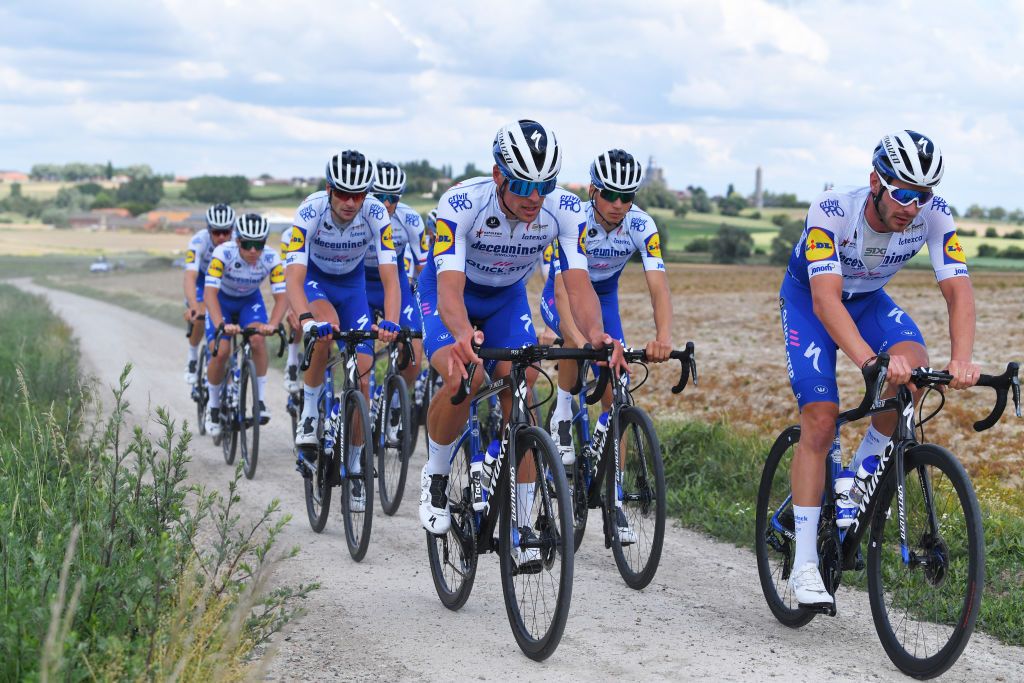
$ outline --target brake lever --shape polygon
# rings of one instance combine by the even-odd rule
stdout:
[[[1022,417],[1021,404],[1021,393],[1019,376],[1015,374],[1011,379],[1011,388],[1013,400],[1015,408],[1015,414],[1018,418]]]

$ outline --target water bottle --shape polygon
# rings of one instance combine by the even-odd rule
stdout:
[[[481,478],[481,484],[483,489],[485,502],[489,494],[496,465],[500,453],[501,445],[501,441],[497,439],[493,439],[489,444],[483,458]]]
[[[834,478],[834,488],[836,508],[836,524],[841,529],[847,529],[852,523],[857,513],[857,505],[850,500],[851,489],[855,486],[856,475],[850,469],[844,469]]]
[[[598,419],[595,427],[591,444],[591,453],[595,460],[600,457],[603,450],[608,428],[608,423],[609,413],[606,411],[601,413]]]
[[[867,482],[872,476],[877,468],[880,460],[878,456],[868,456],[861,464],[856,474],[856,480],[854,485],[849,492],[849,498],[852,506],[859,507],[867,490]]]

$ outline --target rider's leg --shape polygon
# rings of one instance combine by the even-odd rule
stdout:
[[[331,346],[333,342],[329,336],[315,342],[311,357],[309,367],[303,376],[304,383],[303,390],[304,396],[302,418],[316,418],[318,414],[318,407],[317,403]],[[337,313],[329,301],[322,298],[309,302],[311,311],[316,320],[337,325],[338,321]]]

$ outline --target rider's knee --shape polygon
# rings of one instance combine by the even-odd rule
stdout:
[[[828,402],[820,402],[806,405],[801,414],[801,441],[810,447],[816,449],[827,448],[834,438],[838,405]]]

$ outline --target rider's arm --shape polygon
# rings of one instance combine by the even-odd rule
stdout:
[[[468,317],[464,296],[466,277],[465,272],[455,271],[444,271],[437,274],[438,311],[444,325],[456,339],[467,338],[473,336],[473,329]]]
[[[972,364],[973,349],[975,334],[975,305],[972,284],[968,277],[953,277],[939,282],[939,287],[947,304],[951,345],[951,359],[947,369],[955,378],[951,386],[958,389],[974,385],[981,370]]]
[[[196,299],[196,285],[198,278],[198,271],[190,270],[185,270],[184,275],[184,294],[189,309],[195,309],[198,303]]]
[[[219,292],[219,287],[215,287],[208,284],[204,289],[204,298],[207,308],[207,314],[211,324],[215,328],[219,327],[224,322],[221,309],[220,309],[218,296]]]
[[[286,291],[288,306],[299,316],[310,311],[309,303],[305,293],[305,283],[307,268],[305,264],[290,263],[285,269]]]
[[[605,333],[599,300],[594,290],[587,271],[579,268],[571,268],[561,272],[568,299],[568,310],[572,312],[572,317],[584,338],[597,348],[604,346]]]
[[[401,291],[398,279],[398,269],[396,265],[387,265],[379,264],[378,269],[384,291],[384,298],[385,320],[398,323],[400,318],[401,296]]]
[[[288,305],[285,292],[273,293],[274,305],[268,325],[276,329],[281,323],[288,310]]]
[[[656,341],[671,345],[672,325],[673,314],[670,297],[670,291],[667,276],[664,270],[645,270],[645,276],[650,293],[656,329]]]
[[[571,346],[578,348],[582,347],[586,342],[576,325],[572,315],[561,315],[559,321],[559,331],[564,339],[570,342]],[[554,279],[554,287],[556,302],[556,307],[558,311],[570,311],[571,307],[570,300],[560,273],[556,272]]]
[[[810,286],[814,312],[832,339],[843,352],[859,367],[876,354],[874,352],[861,335],[855,323],[842,302],[843,279],[841,275],[821,274],[810,279]]]

